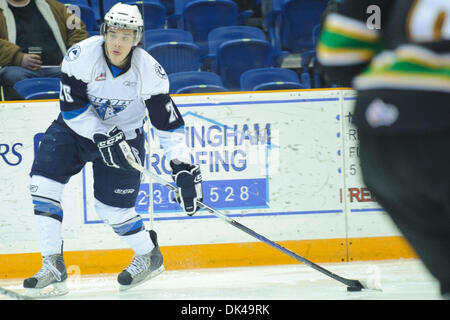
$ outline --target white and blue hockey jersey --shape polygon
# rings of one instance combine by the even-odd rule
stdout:
[[[135,48],[130,55],[127,65],[122,69],[117,68],[109,63],[103,48],[104,40],[102,36],[95,36],[80,42],[69,49],[66,54],[62,64],[61,70],[63,74],[61,80],[60,105],[61,113],[65,122],[75,133],[92,140],[94,134],[99,133],[105,134],[114,127],[121,129],[128,140],[136,137],[136,129],[141,128],[146,115],[146,108],[148,108],[150,120],[159,138],[165,154],[168,160],[177,159],[189,160],[189,152],[185,143],[184,132],[184,122],[180,113],[169,95],[169,83],[168,78],[164,70],[157,61],[141,48]]]

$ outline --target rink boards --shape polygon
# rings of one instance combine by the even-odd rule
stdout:
[[[185,120],[185,133],[192,160],[200,165],[203,177],[204,202],[268,238],[313,261],[330,262],[376,259],[411,258],[414,254],[361,180],[359,162],[358,132],[351,124],[352,109],[355,98],[353,91],[348,89],[294,91],[227,93],[202,95],[174,95],[173,98]],[[0,278],[30,274],[29,269],[39,265],[40,257],[30,195],[28,174],[37,148],[48,125],[57,117],[59,110],[58,101],[36,101],[32,102],[13,102],[0,104],[0,167],[1,173],[0,196],[2,212],[0,216]],[[173,195],[159,185],[143,177],[135,209],[144,218],[147,228],[152,225],[157,232],[168,269],[297,263],[293,259],[273,249],[208,213],[200,212],[192,217],[186,216],[173,201]],[[65,189],[62,203],[64,211],[63,234],[67,264],[73,267],[72,271],[84,273],[115,272],[127,265],[132,254],[108,226],[102,222],[94,211],[92,168],[89,163],[82,171],[71,179]],[[147,127],[150,148],[145,166],[170,182],[168,162],[152,129]],[[117,188],[117,194],[128,192]],[[152,222],[149,212],[154,212]]]

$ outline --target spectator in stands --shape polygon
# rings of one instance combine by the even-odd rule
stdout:
[[[67,10],[63,4],[54,0],[0,0],[0,82],[4,87],[5,96],[11,98],[21,98],[12,88],[16,82],[26,78],[43,77],[60,77],[60,65],[67,49],[76,43],[88,37],[85,25],[80,19]],[[41,54],[34,54],[29,52],[32,47],[40,48]]]

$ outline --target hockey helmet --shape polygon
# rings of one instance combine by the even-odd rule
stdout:
[[[133,46],[137,46],[140,41],[142,37],[143,29],[143,20],[139,10],[137,6],[135,5],[124,4],[120,2],[118,2],[107,12],[104,18],[104,22],[101,26],[101,34],[105,35],[108,27],[126,29],[130,29],[135,31],[135,35],[134,39]]]

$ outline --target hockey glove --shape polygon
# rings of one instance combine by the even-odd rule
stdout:
[[[202,178],[199,166],[185,163],[176,164],[172,161],[170,161],[170,165],[172,169],[172,177],[178,188],[178,195],[175,199],[181,206],[183,208],[187,215],[192,216],[197,212],[199,208],[196,201],[203,201],[202,182]]]
[[[139,163],[139,159],[135,156],[127,142],[125,141],[125,137],[124,132],[115,127],[106,134],[107,135],[98,133],[93,136],[95,142],[99,150],[101,155],[104,162],[107,166],[116,168],[125,169],[132,169],[131,165],[127,162],[127,157],[131,155],[132,159],[133,159]]]

